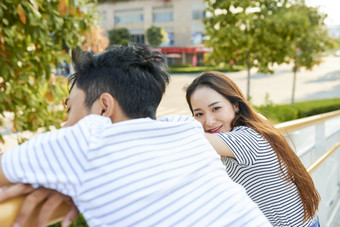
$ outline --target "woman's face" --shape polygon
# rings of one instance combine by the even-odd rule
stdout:
[[[235,116],[236,111],[237,107],[230,102],[230,101],[214,90],[208,87],[198,87],[192,94],[190,99],[193,111],[194,118],[200,122],[207,133],[213,133],[226,132],[231,131],[231,124]]]

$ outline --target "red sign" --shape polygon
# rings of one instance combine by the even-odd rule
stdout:
[[[194,54],[199,53],[209,53],[213,51],[213,48],[201,47],[158,47],[160,48],[156,48],[156,50],[160,51],[160,52],[169,54],[170,53],[190,53]]]

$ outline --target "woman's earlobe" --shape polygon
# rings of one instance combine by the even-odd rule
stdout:
[[[234,111],[237,113],[239,113],[239,108],[238,104],[234,104]]]

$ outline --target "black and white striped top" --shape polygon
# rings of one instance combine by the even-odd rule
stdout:
[[[54,189],[71,196],[82,213],[90,226],[192,226],[271,226],[256,204],[247,195],[243,187],[231,180],[226,173],[219,157],[205,138],[200,123],[190,118],[175,117],[172,121],[170,117],[163,121],[148,119],[135,119],[112,124],[110,119],[97,115],[89,115],[78,122],[76,125],[40,135],[16,148],[5,152],[1,160],[3,170],[7,178],[12,182],[16,183],[23,182]]]
[[[302,223],[303,217],[303,207],[295,184],[289,183],[283,179],[278,159],[269,142],[258,133],[252,129],[244,126],[237,126],[232,131],[218,134],[231,150],[235,156],[236,160],[227,156],[225,163],[227,172],[234,181],[244,186],[249,196],[257,203],[264,214],[274,226],[308,226],[313,222],[309,219],[306,223]],[[286,168],[282,165],[285,172]]]

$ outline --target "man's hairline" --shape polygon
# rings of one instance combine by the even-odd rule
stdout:
[[[67,98],[66,98],[64,102],[65,102],[65,106],[67,107],[67,104],[70,99],[70,94],[75,86],[77,87],[75,88],[82,90],[84,93],[85,97],[83,103],[83,104],[86,109],[86,110],[90,111],[94,103],[94,102],[90,105],[92,106],[88,106],[86,102],[87,96],[87,94],[84,89],[81,88],[77,86],[76,81],[78,80],[74,79],[76,80],[70,81],[72,83],[71,86],[69,90],[69,94]]]

